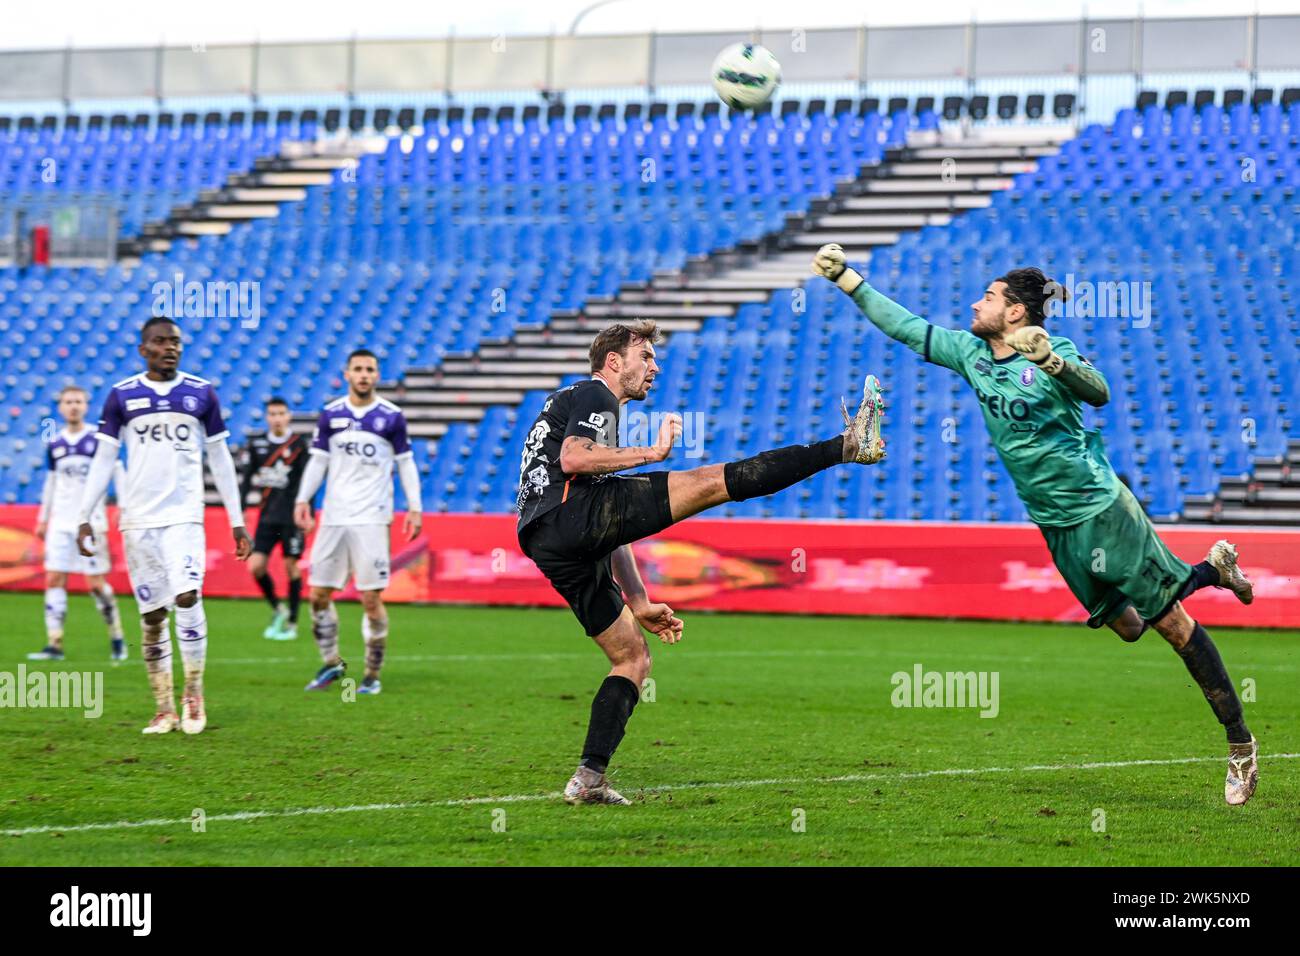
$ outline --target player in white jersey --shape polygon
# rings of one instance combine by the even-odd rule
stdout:
[[[66,426],[47,443],[47,471],[35,532],[44,540],[46,581],[45,602],[46,647],[27,656],[31,660],[64,660],[63,637],[68,604],[67,587],[69,573],[84,575],[92,597],[109,631],[111,660],[120,662],[128,657],[114,591],[105,577],[112,568],[106,536],[97,552],[89,557],[80,554],[77,544],[78,513],[85,482],[97,444],[93,429],[84,424],[89,395],[81,386],[68,385],[59,392],[58,410]],[[92,512],[91,523],[97,532],[107,535],[108,521],[102,498]],[[120,462],[115,471],[114,484],[120,494],[123,484]]]
[[[237,560],[246,560],[252,544],[245,530],[237,478],[217,395],[210,382],[178,370],[182,347],[181,329],[172,320],[157,316],[144,324],[139,351],[147,370],[115,384],[107,397],[96,437],[99,442],[80,504],[79,544],[86,555],[96,536],[90,514],[105,490],[121,445],[127,448],[126,478],[118,493],[123,512],[120,521],[129,576],[142,617],[142,651],[157,706],[156,715],[143,732],[157,735],[179,728],[189,734],[199,733],[207,725],[202,687],[208,628],[200,595],[206,559],[203,459],[206,450],[210,469],[232,526]],[[185,679],[180,716],[176,712],[168,612],[173,605]]]
[[[357,692],[377,695],[382,690],[379,678],[386,647],[388,620],[381,597],[390,577],[390,527],[393,511],[393,470],[396,466],[408,507],[403,528],[409,542],[421,532],[422,518],[419,476],[409,444],[406,421],[399,407],[375,394],[380,369],[375,353],[360,348],[349,355],[343,372],[350,389],[347,396],[329,402],[320,414],[310,449],[310,458],[296,497],[294,522],[306,533],[314,526],[309,503],[329,473],[320,529],[311,549],[309,581],[314,633],[324,664],[306,690],[322,690],[345,674],[347,666],[338,653],[338,616],[331,597],[352,576],[363,605],[362,629],[366,659],[365,675]]]

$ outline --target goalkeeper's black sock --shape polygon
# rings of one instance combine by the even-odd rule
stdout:
[[[296,624],[298,619],[302,590],[302,582],[301,578],[291,578],[288,583],[288,594],[289,622]]]
[[[1192,567],[1192,572],[1179,597],[1182,600],[1199,590],[1207,587],[1220,585],[1220,577],[1218,569],[1206,561],[1202,561]]]
[[[1178,652],[1192,676],[1197,682],[1216,717],[1225,727],[1229,743],[1249,743],[1251,735],[1244,721],[1242,706],[1219,653],[1211,638],[1199,623],[1195,623],[1192,634],[1186,645]]]
[[[580,764],[597,773],[604,773],[608,764],[625,733],[626,724],[639,698],[639,690],[632,681],[622,676],[611,675],[606,677],[592,702],[589,728]]]
[[[802,445],[796,445],[765,451],[753,457],[724,464],[724,482],[731,501],[742,501],[756,497],[771,495],[843,461],[843,435],[828,440]]]
[[[266,599],[270,604],[273,610],[278,610],[279,606],[275,591],[275,585],[273,580],[267,572],[255,578]]]

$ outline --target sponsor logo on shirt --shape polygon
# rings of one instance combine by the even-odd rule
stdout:
[[[68,454],[68,449],[62,445],[51,450],[54,458],[62,457]]]
[[[578,423],[601,433],[605,426],[605,417],[603,413],[597,412],[590,413],[589,419]]]
[[[189,449],[189,440],[192,434],[191,426],[182,422],[174,426],[169,423],[136,426],[132,429],[139,438],[141,444],[148,442],[162,443],[171,442],[174,450],[181,451]]]
[[[351,428],[355,421],[351,418],[342,418],[336,417],[329,420],[331,429],[340,429]]]
[[[1027,366],[1021,373],[1019,377],[1019,383],[1026,388],[1032,386],[1035,380],[1037,369],[1033,366]]]
[[[196,411],[198,407],[198,400],[192,396],[184,396],[182,400],[183,407],[188,411],[192,413]]]
[[[382,430],[386,426],[387,421],[383,416],[377,416],[374,422],[375,430],[378,431]]]
[[[148,397],[141,397],[143,398],[127,399],[125,406],[125,410],[129,412],[132,411],[149,408],[152,400]]]

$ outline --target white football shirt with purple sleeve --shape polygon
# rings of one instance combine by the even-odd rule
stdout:
[[[362,407],[353,406],[346,396],[329,402],[320,413],[311,444],[311,455],[328,455],[325,497],[321,525],[370,525],[391,523],[394,503],[393,475],[395,462],[412,456],[405,417],[398,406],[382,398]]]
[[[228,436],[214,387],[206,380],[178,371],[170,381],[153,381],[142,372],[114,385],[105,403],[96,437],[100,441],[126,446],[128,463],[124,487],[117,493],[125,515],[121,523],[121,531],[204,522],[203,443]]]

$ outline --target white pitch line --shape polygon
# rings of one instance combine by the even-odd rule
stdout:
[[[702,789],[734,789],[776,786],[869,782],[883,780],[918,779],[946,776],[966,776],[1003,773],[1046,772],[1103,769],[1116,769],[1144,766],[1168,766],[1223,761],[1223,756],[1215,756],[1026,766],[1019,767],[956,768],[906,772],[853,774],[816,778],[774,778],[710,782],[696,782],[647,787],[629,793],[644,795]],[[557,800],[563,795],[559,792],[523,794],[426,801],[252,811],[207,815],[203,818],[205,822],[231,822],[364,812],[443,808]],[[14,837],[56,832],[62,834],[77,832],[116,830],[190,825],[193,818],[128,820],[58,826],[49,825],[3,830],[0,835]],[[1261,760],[1300,759],[1300,753],[1260,755]]]

